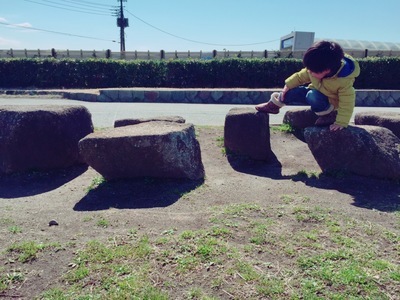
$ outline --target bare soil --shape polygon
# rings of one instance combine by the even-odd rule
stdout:
[[[0,177],[0,275],[22,270],[25,276],[23,281],[0,293],[0,299],[31,299],[60,282],[60,277],[68,271],[76,251],[91,240],[107,240],[115,236],[126,234],[128,228],[139,228],[150,235],[174,228],[180,231],[202,228],[210,213],[209,208],[238,203],[255,203],[262,206],[279,204],[281,195],[299,195],[309,198],[312,205],[331,210],[382,226],[391,231],[399,232],[398,216],[395,212],[400,209],[400,187],[398,182],[350,175],[331,177],[322,174],[318,178],[300,174],[305,173],[311,174],[319,173],[320,169],[306,144],[292,135],[278,131],[271,131],[271,147],[276,157],[274,161],[268,163],[224,156],[219,138],[223,137],[223,127],[200,127],[196,129],[201,148],[206,177],[203,181],[162,180],[146,179],[112,182],[95,187],[93,182],[101,176],[93,169],[81,166],[59,171],[13,175]],[[25,263],[11,260],[4,253],[9,246],[24,241],[35,241],[45,243],[60,243],[64,249],[41,255],[35,260]],[[107,220],[111,225],[104,229],[94,224],[97,220]],[[9,229],[13,226],[21,228],[21,232],[14,233]],[[56,220],[59,226],[49,226],[50,220]]]

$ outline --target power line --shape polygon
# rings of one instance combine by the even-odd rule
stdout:
[[[204,42],[190,39],[173,34],[157,27],[149,23],[135,15],[126,9],[125,9],[128,13],[138,20],[147,25],[161,32],[174,37],[180,39],[191,42],[200,44],[216,46],[230,47],[243,46],[250,46],[264,44],[275,42],[280,40],[281,39],[276,39],[268,41],[251,43],[245,44],[221,44]]]
[[[109,5],[96,3],[88,1],[78,0],[63,0],[67,2],[72,2],[80,5],[84,5],[84,2],[87,6],[91,6],[106,7],[110,7]]]
[[[61,32],[50,30],[32,27],[27,27],[22,25],[12,24],[4,22],[0,22],[0,24],[9,26],[21,28],[26,29],[35,30],[50,33],[56,34],[69,36],[83,38],[95,40],[112,42],[116,43],[118,41],[94,37],[79,35]]]
[[[90,9],[82,10],[83,8],[76,9],[72,9],[64,7],[62,7],[54,5],[47,4],[31,0],[24,0],[24,1],[33,3],[49,7],[57,8],[59,9],[77,12],[90,14],[97,15],[110,16],[110,13],[94,12]],[[55,3],[59,5],[63,5],[65,4],[60,4],[56,2],[48,1],[47,2]],[[69,7],[78,8],[75,6],[67,6]]]

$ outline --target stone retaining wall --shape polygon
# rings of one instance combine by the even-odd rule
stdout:
[[[182,89],[160,88],[123,88],[119,89],[76,90],[6,90],[0,91],[0,95],[28,95],[32,96],[51,95],[58,95],[65,98],[76,100],[95,102],[134,102],[157,103],[193,103],[216,104],[258,104],[267,101],[270,97],[271,93],[280,90],[274,89]],[[356,106],[377,107],[400,107],[400,90],[357,90],[356,95]]]

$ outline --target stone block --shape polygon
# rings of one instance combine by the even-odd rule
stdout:
[[[347,172],[368,177],[372,177],[394,179],[400,179],[400,139],[396,136],[388,129],[382,127],[362,125],[358,126],[349,126],[345,129],[331,132],[328,127],[309,127],[304,130],[304,134],[307,144],[320,167],[325,172]]]
[[[67,106],[51,105],[41,106],[37,105],[27,106],[19,106],[0,106],[0,173],[5,174],[9,174],[31,170],[44,171],[48,170],[68,167],[82,162],[79,154],[78,143],[80,139],[93,132],[93,126],[90,113],[85,106]]]
[[[232,108],[225,117],[224,138],[224,144],[226,148],[235,154],[247,156],[252,159],[257,160],[270,160],[272,156],[270,141],[269,120],[268,114],[258,112],[253,108]]]
[[[181,123],[185,123],[186,121],[185,119],[179,116],[158,116],[160,117],[148,118],[124,119],[116,120],[114,123],[114,127],[120,127],[125,126],[134,125],[146,122],[159,121],[172,122]]]
[[[204,178],[205,174],[201,158],[201,153],[199,144],[195,137],[194,125],[185,123],[153,121],[154,122],[146,122],[135,125],[114,128],[93,133],[82,139],[79,143],[80,152],[85,162],[109,180],[116,179],[144,177],[167,178],[186,178],[194,180]]]
[[[291,109],[286,112],[283,119],[283,123],[287,123],[291,125],[292,127],[300,129],[303,129],[307,127],[314,126],[315,123],[318,118],[318,116],[308,108],[297,108],[295,109]]]
[[[356,125],[370,125],[384,127],[392,131],[396,136],[400,138],[400,114],[393,112],[360,112],[356,113],[354,121]]]

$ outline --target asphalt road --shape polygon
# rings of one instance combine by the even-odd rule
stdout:
[[[236,105],[214,104],[195,104],[165,103],[110,103],[88,102],[64,99],[38,98],[24,98],[16,97],[10,98],[4,97],[0,97],[0,105],[82,105],[88,108],[92,115],[92,120],[95,127],[113,127],[115,120],[130,118],[145,118],[161,116],[180,116],[186,119],[186,123],[192,123],[195,125],[201,125],[220,126],[224,125],[226,115],[232,107],[254,107],[254,105]],[[392,111],[400,113],[400,107],[356,107],[354,112],[369,111]],[[270,124],[281,124],[283,119],[284,114],[288,109],[292,109],[297,106],[285,106],[278,115],[270,115]]]

